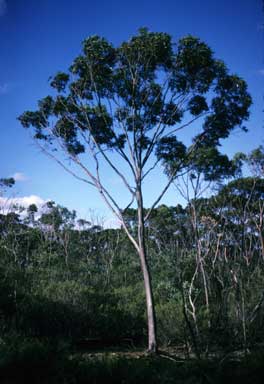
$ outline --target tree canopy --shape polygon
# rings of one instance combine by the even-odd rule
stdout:
[[[58,72],[51,80],[52,94],[39,101],[37,111],[25,111],[19,118],[25,128],[33,127],[35,138],[51,145],[53,149],[63,149],[69,157],[79,164],[86,173],[91,184],[98,186],[97,174],[83,164],[83,153],[90,154],[95,160],[98,171],[100,156],[115,170],[133,195],[135,190],[128,184],[127,178],[111,160],[110,150],[115,150],[128,165],[133,177],[138,178],[137,170],[142,169],[140,179],[144,177],[153,164],[151,154],[156,153],[157,160],[173,166],[173,176],[190,160],[198,168],[204,167],[210,178],[215,170],[209,175],[212,164],[219,163],[224,167],[231,166],[226,156],[220,154],[217,148],[221,139],[226,138],[235,127],[242,126],[243,121],[248,118],[251,101],[245,81],[238,76],[230,73],[223,62],[215,58],[213,51],[198,38],[191,36],[184,37],[175,45],[170,35],[163,33],[154,33],[142,28],[136,36],[116,47],[103,38],[95,35],[84,40],[82,54],[75,59],[67,72]],[[191,146],[187,147],[178,137],[178,132],[197,120],[200,126]],[[116,209],[106,192],[102,190],[109,203]],[[101,179],[99,187],[104,186]]]

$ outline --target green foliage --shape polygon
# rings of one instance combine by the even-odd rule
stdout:
[[[246,83],[236,75],[230,75],[224,64],[214,57],[212,50],[197,37],[189,36],[180,39],[177,45],[173,44],[171,36],[165,33],[150,32],[147,28],[141,28],[137,34],[116,48],[105,39],[98,36],[91,36],[84,40],[82,54],[78,56],[70,67],[68,73],[60,72],[53,77],[50,84],[58,93],[57,97],[48,96],[38,102],[39,110],[25,112],[18,118],[25,128],[33,127],[36,139],[46,140],[56,149],[56,139],[62,140],[66,151],[71,157],[85,152],[90,141],[95,143],[102,150],[106,148],[116,149],[118,153],[127,149],[130,140],[129,133],[133,133],[133,137],[135,149],[146,155],[143,168],[149,157],[149,153],[156,149],[158,160],[175,167],[179,170],[183,160],[189,152],[176,136],[177,128],[171,132],[167,128],[176,125],[189,116],[203,119],[203,132],[194,138],[195,145],[209,146],[214,153],[211,157],[211,166],[218,159],[223,166],[217,171],[217,175],[228,165],[226,157],[218,153],[219,140],[227,137],[233,128],[242,124],[243,120],[248,118],[251,99],[247,91]],[[126,127],[126,133],[119,127]],[[184,96],[185,103],[179,101]],[[49,129],[51,121],[53,129]]]
[[[158,335],[161,345],[165,346],[174,345],[179,345],[183,344],[184,340],[185,325],[182,308],[182,302],[181,298],[176,297],[169,300],[163,301],[161,297],[157,304],[157,325],[159,330]]]
[[[263,232],[260,203],[263,199],[263,179],[250,177],[233,180],[221,188],[218,194],[210,198],[202,198],[190,202],[185,209],[181,206],[169,207],[162,205],[155,209],[146,223],[147,244],[157,310],[158,336],[162,345],[184,345],[186,351],[194,348],[194,342],[202,351],[208,348],[222,350],[255,346],[263,337],[263,269],[262,246]],[[139,276],[140,265],[132,247],[121,230],[117,229],[104,230],[89,223],[76,230],[76,214],[50,201],[38,221],[25,218],[23,223],[16,213],[0,216],[1,287],[0,302],[0,325],[3,336],[14,331],[27,337],[63,338],[73,340],[97,337],[118,344],[124,338],[131,339],[133,344],[141,344],[146,338],[144,289]],[[209,295],[209,308],[205,304],[205,292],[202,272],[197,267],[197,244],[199,244]],[[137,231],[136,212],[129,208],[126,212],[126,219],[132,230]],[[192,222],[192,214],[194,207],[199,225],[196,229]],[[31,206],[27,213],[30,217],[37,210]],[[191,306],[195,306],[195,319]]]
[[[221,384],[232,381],[247,384],[253,383],[260,384],[263,380],[263,350],[245,358],[239,357],[227,359],[220,361],[216,360],[188,361],[179,360],[173,361],[164,356],[156,357],[150,357],[139,354],[130,354],[127,358],[117,353],[109,353],[94,355],[83,355],[70,353],[67,345],[60,342],[54,343],[14,337],[2,340],[0,346],[0,379],[3,384],[30,383],[45,384],[49,383],[53,384],[62,382],[66,384],[75,383],[81,384],[93,382],[100,384],[107,383],[119,384],[124,383],[130,384],[143,383],[165,384],[176,383],[212,383]]]
[[[204,174],[205,181],[219,181],[235,175],[239,170],[238,166],[237,166],[235,161],[229,160],[228,156],[220,153],[217,148],[214,147],[202,146],[191,157],[190,161],[191,165],[191,169],[199,174]]]
[[[15,182],[14,178],[1,178],[0,181],[0,188],[7,187],[12,187],[15,183]]]
[[[77,220],[75,212],[52,202],[47,203],[40,219],[33,217],[37,210],[34,205],[30,206],[24,219],[15,211],[0,217],[0,377],[3,383],[16,382],[19,376],[26,382],[32,380],[37,383],[58,382],[63,377],[64,382],[86,382],[87,378],[103,382],[107,380],[139,382],[143,379],[147,382],[174,382],[175,376],[184,382],[223,382],[231,378],[248,381],[252,374],[256,383],[261,382],[263,354],[242,359],[247,354],[260,348],[263,340],[264,303],[263,286],[264,238],[263,215],[264,188],[261,173],[261,154],[259,149],[249,155],[239,154],[234,161],[240,163],[239,168],[253,158],[257,168],[252,169],[253,176],[244,178],[240,177],[220,186],[215,194],[207,198],[194,196],[185,207],[180,206],[170,207],[163,205],[156,208],[145,223],[146,243],[155,299],[159,344],[186,357],[195,356],[200,358],[211,356],[221,359],[220,369],[216,362],[184,363],[184,368],[179,369],[178,365],[168,366],[163,361],[140,358],[137,363],[132,359],[121,359],[113,356],[100,359],[91,358],[89,354],[72,356],[81,348],[90,353],[92,348],[88,340],[99,340],[100,348],[131,348],[143,346],[147,335],[144,289],[139,275],[140,264],[133,248],[121,229],[105,229],[84,220]],[[214,148],[207,147],[193,155],[193,167],[189,174],[189,184],[195,188],[202,174],[207,182],[207,173],[220,172],[218,168],[202,167],[206,159],[200,161],[199,156],[219,157]],[[137,232],[136,210],[130,208],[125,211],[125,219],[132,232]],[[234,356],[230,361],[226,356]]]

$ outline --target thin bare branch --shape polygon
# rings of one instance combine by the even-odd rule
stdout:
[[[72,175],[72,176],[80,181],[84,182],[94,187],[96,187],[96,185],[92,182],[79,176],[74,172],[72,170],[65,166],[65,164],[61,161],[54,155],[51,153],[35,139],[33,139],[36,144],[41,150],[43,153],[54,160],[68,173]]]

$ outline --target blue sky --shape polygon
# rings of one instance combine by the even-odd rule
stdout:
[[[249,133],[235,132],[223,145],[223,149],[230,155],[238,151],[247,152],[264,142],[263,132],[264,118],[263,114],[264,80],[264,45],[263,32],[264,18],[261,0],[164,0],[160,1],[150,0],[102,0],[98,1],[80,0],[0,0],[0,136],[0,178],[16,174],[18,180],[13,193],[20,197],[35,195],[44,200],[51,199],[72,209],[75,208],[83,216],[87,216],[90,208],[96,210],[99,215],[108,216],[107,210],[95,191],[75,180],[39,151],[34,145],[27,131],[22,128],[16,119],[23,111],[36,108],[37,100],[49,94],[48,78],[59,70],[66,70],[80,51],[82,40],[89,35],[98,34],[107,38],[116,45],[136,33],[139,27],[145,26],[154,31],[168,32],[175,40],[187,34],[196,35],[209,44],[217,57],[223,59],[232,72],[236,72],[247,81],[253,100],[250,119],[246,125],[249,129]],[[146,206],[150,203],[164,178],[157,173],[149,184],[147,189]],[[178,200],[175,190],[171,189],[163,201],[168,204],[177,204]],[[119,184],[115,179],[108,178],[109,184],[118,194]],[[122,193],[119,198],[125,203],[125,197]]]

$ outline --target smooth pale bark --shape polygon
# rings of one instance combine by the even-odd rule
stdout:
[[[145,242],[144,223],[143,202],[141,189],[140,187],[136,195],[138,206],[138,252],[140,259],[141,267],[143,275],[145,292],[146,298],[147,316],[148,330],[148,351],[151,353],[156,353],[157,351],[156,325],[156,320],[152,288],[151,279],[148,266],[146,249]]]

